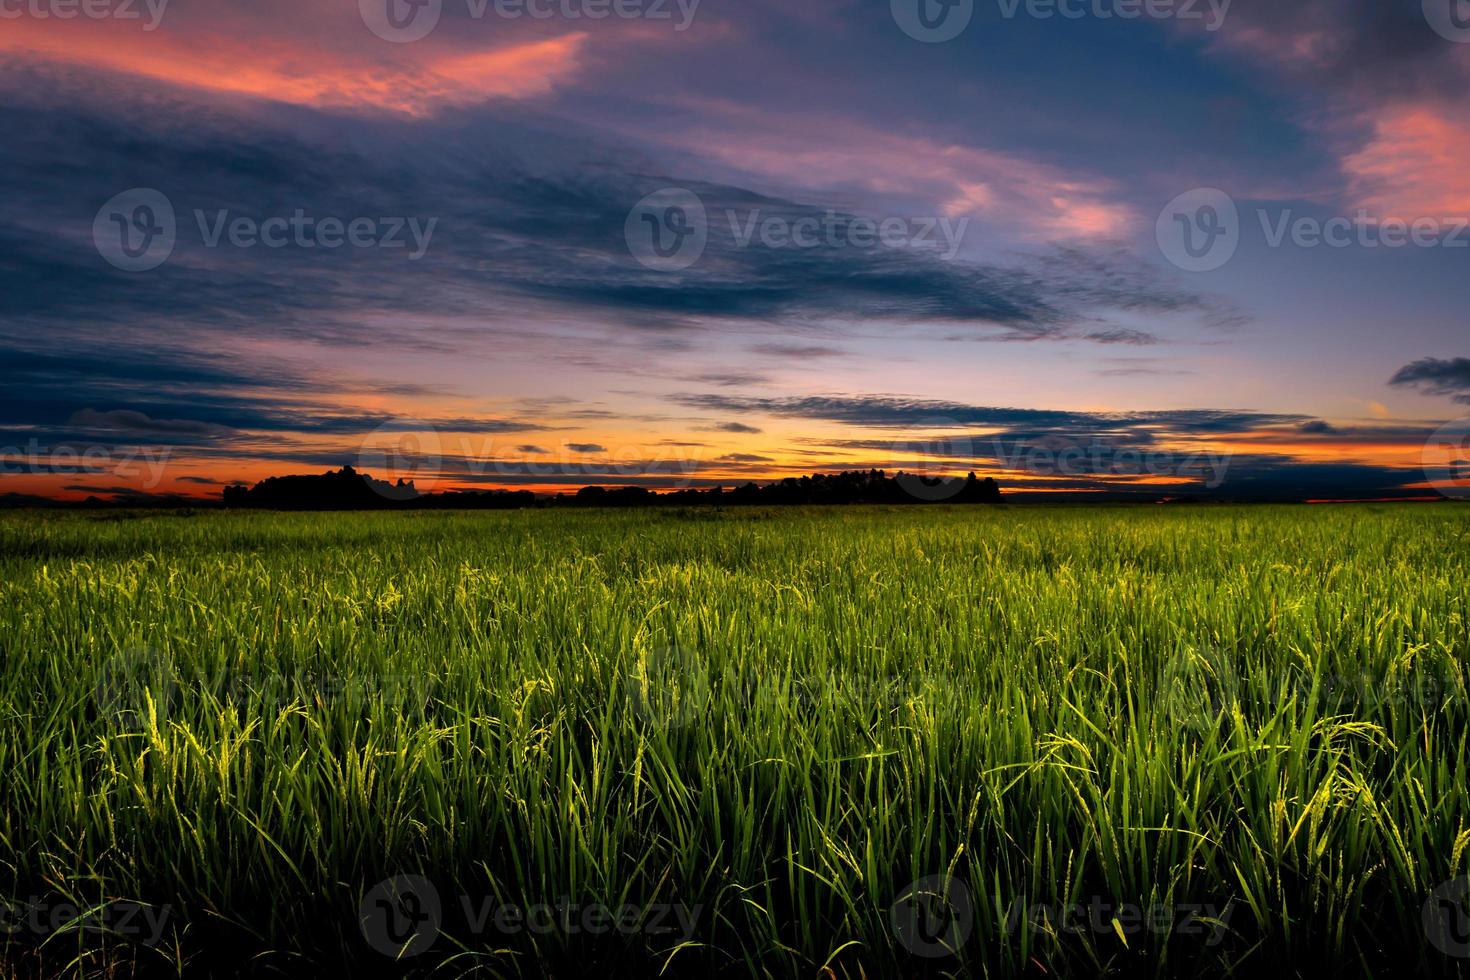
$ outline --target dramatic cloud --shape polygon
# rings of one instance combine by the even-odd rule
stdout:
[[[365,25],[355,4],[192,0],[168,4],[160,24],[19,16],[0,38],[0,119],[6,130],[7,196],[0,217],[0,444],[28,458],[7,499],[131,486],[112,463],[166,449],[171,469],[156,492],[205,492],[220,481],[358,463],[368,442],[454,486],[574,487],[580,482],[692,485],[926,456],[888,450],[910,430],[947,437],[931,450],[958,459],[961,440],[985,438],[1009,456],[1024,447],[1233,452],[1251,484],[1326,493],[1338,477],[1369,494],[1414,477],[1428,423],[1340,418],[1343,407],[1391,402],[1383,385],[1400,349],[1441,350],[1458,340],[1467,293],[1455,251],[1261,251],[1252,210],[1451,217],[1470,210],[1470,115],[1463,103],[1470,49],[1432,31],[1418,2],[1236,0],[1222,30],[1087,17],[1065,23],[977,9],[973,28],[946,46],[912,42],[882,2],[705,2],[692,22],[608,18],[514,18],[446,2],[438,28],[412,44],[392,44]],[[1231,191],[1247,227],[1233,263],[1208,273],[1181,273],[1154,240],[1160,206],[1182,191],[1210,185]],[[641,250],[638,202],[670,189],[698,202],[668,231],[702,246],[674,268]],[[1410,364],[1391,383],[1465,401],[1470,395],[1459,360]],[[1005,470],[1013,486],[1098,492],[1108,473],[1049,478]]]
[[[1365,145],[1342,160],[1356,204],[1378,221],[1394,218],[1409,222],[1421,219],[1449,222],[1470,218],[1470,173],[1463,164],[1470,152],[1470,117],[1456,119],[1430,105],[1395,106],[1377,112],[1372,120],[1373,136]]]
[[[1464,358],[1445,359],[1426,358],[1412,363],[1400,369],[1388,383],[1395,386],[1417,388],[1431,395],[1452,396],[1457,403],[1470,404],[1470,359]]]
[[[248,433],[363,435],[399,421],[395,414],[351,407],[347,403],[360,397],[382,398],[382,389],[348,380],[296,375],[285,365],[244,365],[232,358],[163,349],[150,352],[121,350],[52,354],[0,343],[0,428],[58,441],[108,442],[124,440],[159,445],[200,445],[242,438]],[[487,434],[531,431],[547,427],[542,423],[504,418],[439,416],[425,423],[443,431]],[[432,389],[408,389],[413,393],[432,393]]]
[[[946,401],[888,396],[810,396],[779,398],[744,398],[710,394],[687,394],[674,398],[680,405],[714,411],[758,413],[775,417],[803,418],[887,428],[961,426],[1032,427],[1058,431],[1088,432],[1109,429],[1164,427],[1172,431],[1199,434],[1229,434],[1275,426],[1300,424],[1310,420],[1300,415],[1209,410],[1113,413],[1081,412],[978,406]]]
[[[1419,91],[1453,72],[1459,56],[1453,46],[1431,29],[1420,3],[1386,3],[1379,0],[1297,0],[1289,5],[1270,0],[1234,0],[1226,27],[1214,36],[1223,47],[1241,49],[1272,60],[1286,69],[1309,73],[1319,85],[1358,94],[1377,94],[1397,90]]]
[[[141,17],[7,16],[0,54],[14,52],[76,70],[111,72],[122,78],[222,97],[244,97],[320,108],[419,115],[494,100],[531,98],[547,94],[576,78],[594,22],[543,33],[526,19],[456,17],[455,5],[445,5],[444,28],[411,45],[391,44],[370,33],[355,3],[335,4],[230,3],[226,0],[196,0],[187,4],[142,0],[130,6]],[[600,25],[599,42],[612,47],[636,40],[615,23]]]
[[[1368,210],[1372,220],[1432,218],[1444,220],[1470,216],[1470,180],[1462,163],[1470,141],[1470,117],[1459,94],[1470,81],[1470,59],[1464,47],[1435,32],[1423,3],[1374,0],[1302,0],[1288,4],[1265,0],[1235,0],[1227,27],[1213,39],[1222,49],[1263,61],[1320,101],[1309,119],[1323,141],[1338,148],[1344,206]],[[1447,10],[1456,0],[1434,0]]]
[[[229,435],[235,431],[227,427],[199,421],[178,419],[153,419],[141,412],[126,410],[103,412],[90,409],[82,409],[72,415],[69,424],[82,430],[119,430],[132,433],[148,433],[166,435]]]
[[[962,260],[921,245],[885,245],[860,227],[877,219],[825,205],[799,203],[723,183],[607,171],[585,176],[566,169],[557,141],[510,116],[488,116],[473,132],[385,120],[357,123],[359,137],[352,144],[309,140],[300,128],[217,120],[200,105],[174,99],[169,116],[194,123],[177,127],[24,101],[9,110],[16,167],[25,175],[25,199],[0,222],[1,270],[12,285],[0,300],[0,314],[19,322],[50,325],[154,322],[217,331],[349,345],[382,342],[381,315],[517,323],[526,316],[577,312],[644,331],[711,321],[872,322],[969,326],[977,337],[1023,340],[1089,338],[1105,343],[1141,342],[1144,330],[1088,326],[1107,313],[1185,315],[1227,325],[1239,317],[1227,305],[1173,283],[1117,246],[1046,251],[1003,265]],[[130,185],[158,188],[176,213],[177,240],[165,264],[145,275],[120,271],[102,261],[89,237],[97,208]],[[630,253],[625,230],[630,209],[646,194],[673,183],[701,196],[709,241],[699,262],[677,275],[641,266]],[[750,218],[817,222],[826,230],[815,248],[773,244],[743,232]],[[320,244],[322,222],[366,222],[369,247]],[[459,339],[425,330],[397,331],[386,338],[396,345],[449,352]],[[59,154],[95,162],[75,172],[48,166]],[[267,244],[273,221],[282,246]],[[232,230],[238,221],[250,231],[242,239]]]

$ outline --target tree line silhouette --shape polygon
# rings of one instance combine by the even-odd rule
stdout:
[[[997,483],[992,478],[933,478],[900,472],[890,477],[882,469],[791,477],[765,484],[751,482],[728,489],[720,486],[658,493],[639,486],[610,487],[586,486],[574,493],[541,496],[529,491],[488,490],[421,493],[412,481],[388,482],[344,465],[343,469],[319,475],[272,477],[250,487],[238,485],[225,488],[222,502],[228,507],[288,510],[478,509],[499,510],[551,506],[596,507],[636,507],[704,505],[745,506],[954,503],[959,504],[999,503],[1003,497]]]

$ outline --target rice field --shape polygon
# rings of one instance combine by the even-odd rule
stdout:
[[[329,515],[5,513],[0,518],[0,971],[5,976],[994,976],[1470,976],[1470,734],[1470,509],[1446,506],[538,511]]]

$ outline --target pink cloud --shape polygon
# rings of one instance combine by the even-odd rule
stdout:
[[[1450,117],[1443,110],[1427,105],[1388,107],[1377,110],[1371,140],[1341,161],[1357,206],[1367,209],[1377,219],[1453,218],[1470,215],[1470,171],[1465,162],[1470,159],[1470,124]]]
[[[380,42],[362,49],[299,42],[293,37],[252,36],[247,32],[138,31],[123,23],[34,20],[9,21],[0,39],[0,52],[89,68],[98,68],[206,91],[250,96],[321,108],[370,109],[424,116],[444,107],[544,95],[572,79],[579,69],[588,35],[583,31],[475,51],[417,44],[409,52],[391,48]]]
[[[1366,210],[1373,221],[1470,216],[1470,171],[1464,163],[1470,150],[1470,115],[1456,95],[1470,80],[1470,47],[1446,42],[1410,48],[1405,36],[1384,33],[1395,22],[1388,16],[1364,23],[1346,14],[1336,2],[1304,2],[1263,7],[1257,12],[1258,26],[1239,25],[1218,35],[1214,42],[1223,50],[1262,64],[1284,82],[1319,100],[1319,108],[1306,117],[1306,124],[1337,151],[1342,187],[1316,189],[1315,197],[1336,198],[1346,210]],[[1427,24],[1422,25],[1422,38],[1433,39]]]
[[[702,101],[696,105],[711,122],[678,132],[680,143],[699,146],[702,154],[725,165],[795,187],[831,191],[839,196],[857,189],[878,196],[931,202],[947,217],[968,216],[1035,240],[1118,237],[1130,231],[1137,217],[1131,207],[1114,199],[1114,187],[1105,180],[1070,173],[1059,167],[1003,152],[944,142],[842,119],[775,114],[725,102]]]

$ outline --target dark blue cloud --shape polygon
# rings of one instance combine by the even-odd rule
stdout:
[[[1309,421],[1309,417],[1291,414],[1212,410],[1178,410],[1149,412],[1097,413],[982,406],[940,400],[886,396],[801,396],[778,398],[737,397],[714,394],[690,394],[675,397],[678,404],[703,409],[833,421],[878,427],[964,426],[1032,427],[1051,432],[1094,432],[1109,429],[1134,429],[1153,425],[1170,431],[1206,435],[1221,435]]]
[[[1401,387],[1417,388],[1429,394],[1440,396],[1452,396],[1457,403],[1470,404],[1470,358],[1437,359],[1426,358],[1405,366],[1395,373],[1388,384]]]
[[[407,325],[416,317],[481,317],[493,323],[569,309],[641,330],[686,325],[705,320],[877,320],[970,326],[1015,339],[1089,338],[1106,343],[1143,341],[1137,329],[1095,327],[1096,316],[1110,312],[1194,315],[1216,323],[1234,317],[1227,307],[1169,282],[1124,251],[1071,249],[1019,258],[1010,266],[946,260],[931,249],[821,244],[810,249],[741,242],[729,213],[829,222],[845,237],[859,213],[821,200],[803,202],[669,172],[654,176],[614,164],[591,168],[568,165],[558,142],[511,115],[485,110],[474,124],[366,121],[352,142],[307,137],[309,129],[227,117],[181,101],[167,122],[71,105],[35,104],[21,98],[0,111],[11,140],[12,170],[24,174],[23,194],[0,221],[0,329],[93,332],[112,324],[122,345],[148,325],[157,334],[285,337],[346,345],[380,343],[452,352],[456,341],[426,329],[402,329],[385,336],[380,314],[388,311]],[[623,231],[631,207],[651,190],[680,185],[704,199],[710,243],[697,265],[678,276],[640,266],[630,255]],[[156,188],[176,211],[177,242],[166,263],[147,273],[122,272],[101,259],[90,239],[93,219],[103,202],[131,187]],[[258,224],[301,214],[308,220],[369,218],[383,237],[397,220],[415,223],[397,232],[408,248],[236,247],[226,238],[210,245],[222,217]],[[55,159],[88,161],[56,168]]]
[[[331,402],[364,395],[437,393],[431,388],[400,384],[351,384],[295,373],[288,367],[169,349],[56,353],[0,344],[0,436],[15,444],[36,440],[46,445],[111,445],[232,446],[252,434],[362,435],[398,421],[392,414],[331,407]],[[441,416],[426,422],[444,431],[486,434],[535,431],[547,427],[536,420]]]

